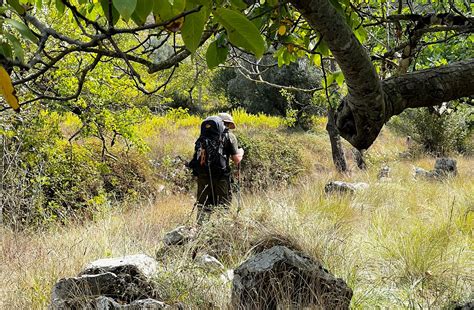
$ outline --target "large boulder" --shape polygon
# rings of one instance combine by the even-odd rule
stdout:
[[[154,298],[159,298],[151,278],[157,271],[157,262],[152,258],[144,254],[139,254],[115,258],[100,259],[88,264],[78,276],[59,280],[53,287],[51,309],[98,309],[102,310],[115,309],[164,309],[164,304]]]
[[[236,309],[272,309],[283,308],[299,309],[306,307],[321,309],[348,309],[353,292],[342,279],[336,278],[324,268],[321,264],[302,253],[291,250],[284,246],[274,246],[251,257],[238,267],[234,272],[232,292],[232,306]]]
[[[101,259],[89,263],[79,275],[89,275],[110,272],[118,275],[123,274],[127,274],[144,279],[148,279],[156,273],[158,266],[157,260],[145,254],[138,254],[136,255],[130,255],[122,257]]]
[[[110,295],[115,296],[121,293],[124,288],[124,284],[118,276],[112,273],[109,272],[95,275],[86,275],[78,277],[74,277],[61,279],[54,285],[52,292],[52,300],[59,300],[74,299],[79,297],[88,296]]]
[[[357,183],[352,183],[340,181],[331,181],[325,185],[325,192],[326,194],[335,193],[353,193],[357,191],[366,189],[370,186],[366,183],[361,182]]]

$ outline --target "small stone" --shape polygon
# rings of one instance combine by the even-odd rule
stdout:
[[[377,177],[378,180],[389,179],[391,176],[391,168],[388,166],[383,166],[379,171]]]
[[[95,308],[93,309],[100,310],[112,310],[121,309],[121,305],[118,303],[113,299],[109,297],[103,296],[99,296],[94,300]]]
[[[144,299],[133,301],[132,303],[125,305],[123,305],[121,309],[128,310],[156,309],[170,309],[170,307],[163,302],[154,299],[148,298],[149,299]]]
[[[353,193],[357,191],[362,190],[369,188],[369,184],[361,182],[356,183],[352,183],[340,181],[332,181],[325,185],[325,192],[326,194],[335,193]]]
[[[220,277],[221,281],[225,283],[232,281],[234,278],[234,270],[230,269],[229,269],[220,275]]]
[[[414,178],[419,178],[432,179],[436,176],[430,171],[428,171],[422,168],[418,167],[414,167],[414,172],[413,174]]]
[[[197,263],[206,269],[211,272],[214,271],[221,271],[225,270],[225,268],[223,264],[218,260],[214,257],[207,254],[204,254],[199,256],[195,259]]]
[[[181,245],[195,238],[197,232],[195,228],[183,226],[180,226],[165,234],[163,241],[165,245],[170,246],[177,245]]]

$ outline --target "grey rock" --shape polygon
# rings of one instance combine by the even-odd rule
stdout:
[[[435,163],[434,170],[434,171],[439,177],[446,176],[456,176],[457,174],[457,164],[456,160],[449,158],[438,158]]]
[[[448,177],[453,177],[457,175],[457,164],[456,160],[448,158],[438,158],[435,163],[434,169],[430,171],[417,167],[415,167],[414,174],[414,178],[422,178],[432,180],[442,180]]]
[[[180,226],[165,234],[163,241],[165,245],[170,246],[177,245],[181,245],[195,238],[197,232],[195,228],[184,226]]]
[[[91,275],[85,275],[78,277],[60,279],[53,287],[52,292],[52,299],[53,301],[69,299],[85,296],[90,296],[105,295],[109,294],[113,295],[119,293],[123,288],[123,284],[118,276],[112,273],[108,272],[106,273]]]
[[[335,193],[353,193],[357,191],[367,189],[369,186],[369,184],[361,182],[357,183],[352,183],[340,181],[332,181],[325,185],[325,192],[326,194]]]
[[[78,296],[74,298],[52,300],[54,301],[52,303],[48,309],[55,310],[85,309],[104,310],[113,310],[122,309],[122,305],[120,304],[110,297],[102,296],[95,298],[95,296]]]
[[[391,168],[388,166],[383,166],[379,171],[377,177],[378,180],[385,180],[390,178],[391,176]]]
[[[112,298],[104,296],[100,296],[96,298],[92,297],[86,298],[77,298],[73,299],[63,300],[58,303],[57,302],[55,307],[50,307],[51,309],[58,310],[82,309],[107,310],[131,310],[154,309],[171,309],[171,307],[160,301],[151,298],[136,300],[128,304],[121,304],[116,301]]]
[[[114,258],[100,259],[89,263],[80,274],[81,275],[95,274],[109,272],[119,275],[125,273],[137,277],[148,279],[156,273],[158,266],[157,260],[145,254],[138,254],[136,255],[132,255]]]
[[[425,169],[418,167],[414,167],[414,177],[418,179],[421,178],[429,179],[433,179],[435,178],[435,174],[433,172],[425,170]]]
[[[116,298],[119,297],[121,302],[131,302],[145,298],[156,298],[157,294],[151,278],[157,271],[157,262],[152,258],[143,254],[139,254],[115,258],[97,260],[87,265],[78,277],[68,278],[59,280],[53,287],[51,309],[123,309],[123,306],[110,297]]]
[[[232,284],[232,306],[236,309],[266,309],[289,308],[300,309],[304,307],[327,309],[348,309],[353,292],[342,279],[336,278],[324,268],[321,264],[302,253],[293,251],[283,246],[275,246],[250,257],[234,271],[234,278]]]
[[[470,300],[472,301],[462,302],[457,302],[452,305],[452,307],[448,307],[448,309],[459,310],[474,310],[474,300]]]
[[[121,310],[122,309],[127,310],[131,310],[152,309],[170,309],[170,307],[163,302],[153,299],[149,298],[147,299],[143,299],[134,301],[131,303],[127,305],[122,306]]]
[[[216,258],[212,256],[207,254],[203,254],[196,257],[195,261],[200,265],[207,270],[211,272],[216,271],[224,271],[225,269],[224,265],[217,259]]]

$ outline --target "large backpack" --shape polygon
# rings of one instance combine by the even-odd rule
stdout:
[[[189,165],[195,176],[202,176],[202,175],[214,177],[221,177],[227,170],[227,159],[224,153],[224,147],[228,137],[228,131],[226,128],[222,119],[216,116],[210,116],[203,121],[201,125],[201,132],[199,137],[195,143],[195,151],[192,159]]]

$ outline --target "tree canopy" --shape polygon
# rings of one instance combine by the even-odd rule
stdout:
[[[195,60],[204,58],[209,68],[228,64],[244,68],[249,78],[264,82],[263,73],[268,67],[288,65],[304,56],[322,69],[324,76],[322,85],[315,85],[310,91],[324,90],[329,100],[332,86],[343,86],[340,92],[344,95],[335,114],[336,125],[341,135],[358,149],[366,149],[373,143],[385,122],[407,108],[431,106],[455,99],[469,97],[464,101],[471,104],[474,91],[474,57],[473,44],[474,18],[470,15],[474,5],[465,0],[433,1],[425,0],[369,1],[353,0],[320,0],[298,1],[263,0],[258,2],[250,0],[46,0],[0,0],[0,89],[6,102],[0,109],[16,109],[35,101],[60,101],[75,100],[84,94],[85,84],[95,82],[90,73],[107,63],[113,62],[112,76],[129,77],[128,81],[144,94],[155,94],[163,90],[172,78],[178,65],[190,57]],[[275,64],[259,63],[264,54],[274,54]],[[247,53],[253,54],[257,60],[249,60]]]

